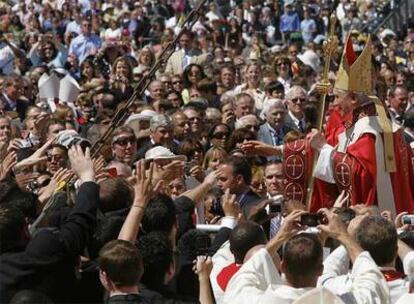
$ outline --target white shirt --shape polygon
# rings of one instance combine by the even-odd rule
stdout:
[[[348,272],[349,260],[346,250],[342,245],[332,252],[324,262],[324,271],[317,284],[323,286],[334,293],[346,292],[351,290],[353,280],[352,275]],[[390,294],[390,303],[394,304],[403,295],[408,293],[409,289],[409,279],[397,279],[387,283]],[[404,259],[403,263],[405,272],[409,270],[410,266],[414,266],[414,252],[410,252]],[[379,268],[385,270],[385,268]]]
[[[294,288],[285,284],[278,272],[269,253],[263,248],[256,253],[251,259],[244,264],[241,268],[233,277],[228,284],[224,299],[224,303],[252,304],[255,303],[268,303],[289,304],[314,288]],[[368,252],[362,252],[357,258],[351,271],[352,283],[352,292],[348,293],[341,291],[340,296],[346,304],[348,302],[344,299],[352,297],[355,303],[360,304],[384,304],[389,303],[389,296],[387,284],[383,276]]]

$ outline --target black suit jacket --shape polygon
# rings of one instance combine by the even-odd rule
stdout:
[[[251,208],[257,205],[257,204],[263,199],[256,194],[256,193],[251,190],[249,190],[249,191],[245,193],[238,198],[237,199],[239,204],[241,208],[242,213],[245,219],[248,219],[250,212]]]
[[[55,229],[42,229],[30,240],[26,247],[2,253],[0,259],[0,303],[8,303],[15,293],[20,290],[29,289],[40,291],[50,297],[55,303],[68,302],[73,302],[73,298],[76,280],[75,275],[75,266],[78,262],[79,255],[82,253],[92,234],[96,219],[96,214],[99,197],[99,187],[96,183],[88,182],[81,185],[76,199],[76,203],[66,221],[59,230]]]
[[[285,116],[284,122],[284,126],[292,130],[295,130],[303,133],[304,132],[307,130],[301,130],[296,124],[288,113]],[[303,127],[306,128],[306,125]]]

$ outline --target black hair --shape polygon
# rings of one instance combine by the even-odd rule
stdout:
[[[380,216],[371,216],[362,220],[357,229],[356,234],[356,240],[364,250],[368,251],[378,266],[382,266],[393,261],[397,254],[398,245],[397,247],[398,235],[394,225],[384,218]]]
[[[170,240],[165,232],[159,231],[153,231],[139,238],[138,245],[139,251],[141,254],[144,266],[144,273],[141,279],[141,282],[150,289],[157,290],[163,285],[166,273],[167,273],[173,262],[173,252]]]
[[[142,222],[142,228],[143,232],[148,233],[152,231],[163,231],[167,233],[170,233],[176,221],[176,212],[174,203],[172,199],[166,195],[160,194],[155,197],[151,199],[145,211],[144,216]]]
[[[254,222],[250,221],[246,221],[236,226],[232,231],[229,238],[230,245],[230,249],[234,256],[236,264],[242,264],[246,254],[252,247],[262,244],[266,244],[267,240],[266,236],[263,230],[260,225]]]
[[[251,185],[252,176],[251,167],[247,160],[243,157],[231,156],[225,160],[223,164],[224,164],[228,165],[232,167],[233,175],[234,176],[240,175],[243,177],[244,181],[247,185]]]
[[[22,240],[21,234],[25,224],[25,218],[23,213],[17,208],[13,206],[9,205],[1,205],[0,208],[0,252],[3,253],[19,245]]]

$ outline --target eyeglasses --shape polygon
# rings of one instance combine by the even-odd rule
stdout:
[[[229,133],[220,132],[216,132],[218,133],[213,134],[213,138],[218,139],[224,139],[229,137]]]
[[[132,145],[132,144],[136,143],[136,141],[135,137],[131,137],[133,136],[129,137],[117,139],[114,143],[123,147],[127,146],[128,144],[128,143]]]
[[[182,84],[182,81],[180,80],[176,80],[178,81],[174,81],[171,83],[175,85],[176,84]]]
[[[285,65],[286,66],[290,64],[286,62],[280,62],[276,64],[278,65],[276,66],[280,66]]]
[[[51,154],[47,155],[47,161],[49,162],[54,161],[58,162],[63,160],[63,156],[59,155],[49,155]]]
[[[306,99],[304,98],[294,98],[290,100],[293,101],[291,102],[298,103],[300,101],[302,103],[306,102]]]

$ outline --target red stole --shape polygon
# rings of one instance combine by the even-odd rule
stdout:
[[[233,263],[223,268],[217,276],[217,282],[220,287],[223,291],[225,291],[228,284],[233,275],[238,272],[242,265],[238,265],[238,264]]]
[[[384,276],[386,281],[389,282],[399,279],[403,279],[407,276],[406,275],[402,273],[395,270],[389,269],[391,270],[381,270],[381,271]]]

